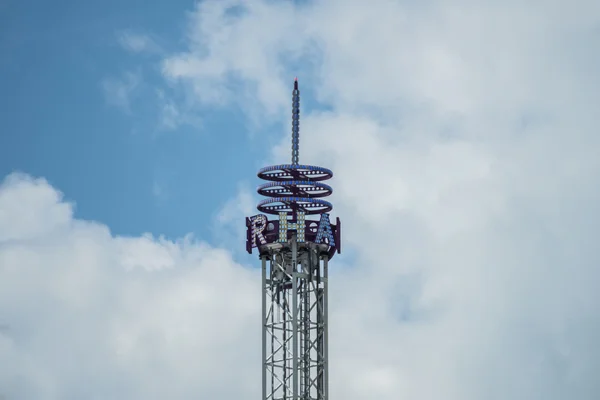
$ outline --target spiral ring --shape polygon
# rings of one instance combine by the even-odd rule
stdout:
[[[327,180],[333,177],[333,172],[326,168],[316,166],[302,165],[285,164],[283,165],[278,165],[262,168],[257,174],[260,179],[271,181],[280,182],[290,180],[299,180],[299,179],[315,181],[320,181]]]
[[[257,193],[268,198],[259,202],[257,207],[260,212],[273,215],[283,212],[303,212],[308,215],[322,214],[331,211],[333,207],[331,203],[321,199],[332,194],[332,187],[320,181],[329,180],[333,175],[332,171],[326,168],[316,166],[286,164],[266,167],[258,171],[258,177],[269,182],[258,186]]]
[[[281,197],[277,198],[271,198],[265,199],[259,202],[257,207],[259,211],[269,214],[277,214],[281,212],[292,212],[296,209],[303,212],[308,215],[310,215],[326,213],[332,210],[333,205],[325,200],[308,198],[294,197]],[[278,204],[271,204],[273,203],[280,203]]]
[[[326,197],[332,194],[332,190],[331,186],[320,182],[304,181],[300,181],[292,180],[294,181],[276,182],[269,182],[258,187],[258,193],[267,197],[276,197],[291,196],[298,194],[303,197],[317,198]]]

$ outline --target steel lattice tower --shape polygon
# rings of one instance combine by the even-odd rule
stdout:
[[[247,233],[247,250],[250,254],[253,248],[257,246],[262,264],[262,400],[328,400],[328,261],[341,250],[340,243],[341,225],[338,217],[335,225],[330,223],[328,214],[332,209],[332,204],[322,199],[332,193],[332,187],[321,182],[332,178],[333,174],[329,169],[299,164],[299,111],[300,93],[295,79],[292,97],[292,163],[267,167],[258,171],[258,177],[268,182],[258,187],[258,193],[267,198],[259,202],[257,209],[262,213],[246,219]],[[265,214],[278,215],[278,219],[270,221]],[[309,217],[318,216],[314,221]]]

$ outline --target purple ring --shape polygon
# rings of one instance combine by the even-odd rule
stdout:
[[[288,197],[268,198],[259,202],[257,206],[258,210],[267,214],[276,215],[280,212],[288,212],[293,211],[296,209],[303,212],[308,215],[327,213],[332,210],[333,206],[332,204],[324,200],[313,198],[299,197],[292,196]]]
[[[332,190],[331,186],[320,182],[291,180],[293,181],[272,182],[268,182],[259,186],[257,192],[261,195],[268,197],[277,197],[296,196],[314,198],[326,197],[332,194]]]
[[[322,181],[330,179],[333,177],[333,172],[326,168],[316,166],[304,165],[282,164],[284,165],[278,165],[270,166],[260,169],[257,175],[260,179],[271,181],[280,182],[290,180],[301,180]]]

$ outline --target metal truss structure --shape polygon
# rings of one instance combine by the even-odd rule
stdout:
[[[294,399],[313,400],[323,400],[328,398],[328,313],[327,294],[328,246],[311,243],[297,243],[295,234],[289,244],[268,245],[261,257],[262,263],[263,339],[263,400],[289,400]]]

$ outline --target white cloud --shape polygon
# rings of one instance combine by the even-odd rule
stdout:
[[[155,198],[159,199],[163,199],[168,196],[164,188],[158,181],[154,181],[152,187],[152,193]]]
[[[72,219],[72,207],[61,200],[62,196],[44,181],[22,176],[12,176],[0,186],[0,231],[0,320],[11,329],[0,333],[0,389],[10,399],[38,398],[49,399],[80,398],[98,399],[185,398],[224,396],[234,398],[256,390],[258,374],[244,367],[260,356],[254,345],[261,335],[254,328],[259,314],[257,293],[260,289],[257,273],[237,265],[226,251],[213,248],[190,237],[174,242],[145,235],[141,237],[114,237],[102,224]],[[232,387],[231,378],[239,383]],[[241,368],[231,368],[239,363]]]
[[[357,260],[352,272],[340,272],[332,282],[332,398],[432,399],[532,399],[595,398],[600,389],[593,373],[599,366],[594,337],[600,333],[600,299],[593,282],[600,281],[593,227],[598,221],[600,162],[594,151],[598,147],[597,116],[600,57],[589,51],[598,40],[599,5],[588,0],[574,3],[511,2],[431,2],[419,4],[383,0],[374,2],[348,1],[314,2],[297,6],[288,3],[204,1],[193,15],[189,51],[164,60],[164,74],[194,87],[201,101],[227,104],[233,100],[229,84],[244,87],[243,104],[249,114],[285,111],[289,115],[289,97],[294,53],[309,60],[300,74],[301,89],[309,85],[332,111],[302,113],[301,160],[333,168],[336,211],[343,218],[345,246],[356,249]],[[273,153],[273,161],[288,160],[289,137]],[[237,5],[235,14],[226,9]]]
[[[122,79],[109,78],[102,80],[102,87],[107,103],[118,108],[127,113],[131,113],[131,103],[136,91],[140,86],[142,80],[141,78],[141,74],[137,72],[127,72]]]
[[[150,36],[142,34],[130,32],[131,31],[123,31],[118,34],[117,37],[119,44],[125,49],[129,51],[134,53],[151,52],[160,52],[160,48],[158,45]]]
[[[233,254],[239,254],[245,252],[246,231],[245,218],[255,214],[256,206],[256,195],[254,195],[246,182],[238,186],[237,192],[236,196],[225,203],[215,216],[213,224],[213,232],[221,246],[229,246],[233,245],[231,250]]]
[[[159,126],[164,129],[169,130],[175,130],[184,125],[188,125],[199,129],[202,125],[202,120],[198,114],[193,111],[193,103],[185,100],[179,102],[170,97],[162,90],[157,90],[156,95],[157,95],[159,112]]]
[[[178,127],[180,123],[180,117],[181,117],[179,109],[172,101],[164,101],[161,107],[161,125],[169,129],[174,129]]]
[[[281,116],[281,112],[289,108],[286,101],[289,97],[287,86],[281,79],[293,77],[279,64],[279,58],[295,59],[296,55],[293,50],[302,50],[302,41],[296,41],[297,29],[300,23],[293,18],[294,8],[287,2],[274,3],[267,5],[262,2],[253,3],[250,7],[243,7],[239,1],[206,1],[198,4],[196,11],[193,15],[189,33],[190,45],[197,53],[185,53],[164,60],[163,69],[164,75],[171,79],[190,78],[191,87],[200,102],[212,104],[226,104],[232,101],[238,101],[248,111],[265,112],[271,117],[277,118]],[[268,22],[269,26],[257,26],[263,22]],[[278,51],[283,48],[288,51],[283,54]]]
[[[204,1],[191,17],[190,51],[165,60],[164,73],[193,87],[201,102],[228,104],[234,86],[243,92],[241,105],[253,116],[289,115],[289,65],[301,57],[313,57],[301,75],[301,88],[311,85],[332,111],[302,113],[301,161],[331,167],[335,173],[333,200],[344,227],[344,246],[356,252],[356,260],[333,259],[331,283],[331,398],[351,399],[597,399],[600,356],[596,344],[600,331],[599,259],[595,237],[600,193],[597,186],[600,167],[597,155],[598,56],[589,50],[597,40],[598,5],[594,2],[574,2],[428,3],[333,1],[295,5],[279,2]],[[0,374],[0,385],[18,398],[223,398],[260,397],[259,287],[257,274],[235,263],[227,252],[187,238],[174,242],[149,237],[115,238],[103,225],[72,219],[72,209],[46,182],[12,176],[0,191],[0,321],[12,328],[0,338]],[[244,190],[220,215],[226,223],[249,211]],[[288,160],[289,137],[273,153],[274,161]],[[225,8],[238,5],[235,14]]]

